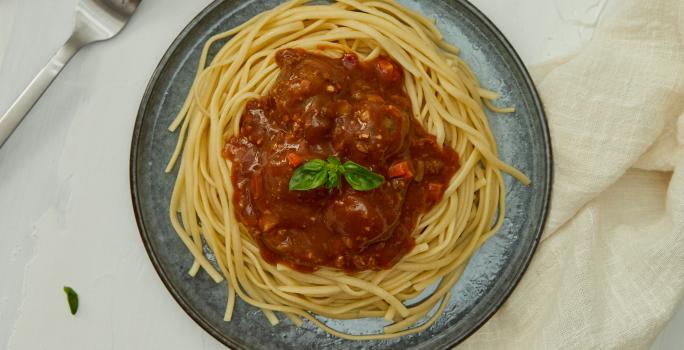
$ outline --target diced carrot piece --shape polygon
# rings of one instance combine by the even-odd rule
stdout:
[[[377,74],[380,79],[387,82],[392,82],[396,81],[400,78],[401,72],[394,64],[389,58],[381,57],[376,60],[376,66],[375,64]]]
[[[252,196],[254,199],[258,199],[261,197],[263,189],[262,177],[259,175],[252,177],[251,182],[251,188]]]
[[[443,194],[444,190],[444,185],[440,183],[429,183],[427,189],[427,196],[430,201],[436,202],[440,200]]]
[[[408,179],[412,178],[414,174],[411,166],[408,161],[400,161],[393,164],[388,170],[388,174],[390,178],[400,178]]]
[[[292,167],[297,167],[303,163],[304,161],[304,159],[302,157],[295,153],[288,153],[287,156],[286,156],[289,163]]]

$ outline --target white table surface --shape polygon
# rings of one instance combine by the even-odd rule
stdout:
[[[126,29],[113,40],[85,48],[70,63],[0,151],[0,323],[0,348],[15,349],[191,349],[221,349],[221,345],[194,323],[173,300],[156,274],[143,248],[133,216],[128,179],[129,146],[137,109],[148,80],[165,50],[179,32],[210,0],[145,0]],[[613,4],[604,7],[606,0],[474,0],[476,4],[496,23],[513,44],[528,65],[538,64],[573,52],[588,41],[600,16],[610,12]],[[4,111],[70,32],[76,0],[1,0],[0,5],[0,111]],[[684,342],[684,306],[652,346],[654,350],[681,349]],[[81,305],[77,317],[69,315],[62,285],[72,285],[81,294]]]

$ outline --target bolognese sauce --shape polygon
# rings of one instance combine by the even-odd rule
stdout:
[[[399,64],[384,55],[362,63],[354,53],[346,53],[340,58],[332,58],[300,49],[284,49],[276,53],[276,61],[281,71],[274,85],[266,96],[248,102],[241,119],[239,134],[228,139],[222,155],[232,162],[233,206],[237,218],[247,229],[259,246],[261,255],[269,263],[283,263],[299,271],[312,272],[323,265],[351,272],[389,269],[414,247],[413,231],[420,216],[440,201],[450,180],[459,167],[458,155],[451,147],[438,145],[434,136],[428,134],[412,116],[411,102],[404,89],[403,70]],[[343,181],[337,189],[319,188],[307,191],[292,191],[287,186],[297,166],[314,159],[324,159],[333,155],[343,161],[351,160],[383,176],[385,180],[378,188],[368,191],[356,191]]]

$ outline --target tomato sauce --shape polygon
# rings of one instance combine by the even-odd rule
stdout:
[[[349,53],[335,59],[299,49],[283,49],[276,54],[276,62],[282,71],[268,95],[248,102],[241,120],[239,135],[230,138],[224,146],[223,156],[232,161],[233,205],[237,217],[259,244],[261,254],[268,263],[282,263],[304,272],[311,272],[324,265],[349,272],[388,269],[413,248],[415,243],[412,233],[420,216],[440,201],[450,180],[460,166],[455,150],[437,144],[434,136],[426,132],[412,116],[411,103],[404,89],[403,71],[399,64],[387,57],[382,56],[367,62],[360,62],[355,54]],[[287,185],[295,169],[306,161],[327,158],[332,154],[343,162],[351,160],[385,177],[384,183],[372,191],[355,191],[343,179],[341,188],[329,190],[323,187],[307,191],[290,191]]]

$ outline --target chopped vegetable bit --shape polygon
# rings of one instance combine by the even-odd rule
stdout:
[[[254,199],[259,199],[262,195],[263,189],[263,185],[262,181],[263,181],[262,177],[254,177],[251,182],[251,190],[253,194]]]
[[[65,293],[66,293],[69,306],[71,314],[75,315],[78,309],[79,304],[78,295],[71,287],[65,286],[63,287]]]
[[[427,196],[430,201],[436,202],[440,200],[443,194],[444,189],[444,185],[440,183],[429,183],[427,189]]]
[[[288,153],[287,156],[286,156],[289,163],[292,167],[297,167],[303,163],[304,161],[304,159],[302,157],[295,153]]]
[[[355,54],[351,53],[347,53],[343,55],[342,60],[343,66],[347,69],[351,70],[355,68],[358,64],[358,58]]]
[[[391,165],[388,171],[389,178],[398,178],[411,179],[413,176],[413,169],[408,161],[401,161]]]
[[[397,81],[400,77],[401,74],[399,70],[395,69],[394,65],[388,58],[381,57],[376,60],[376,71],[379,78],[384,81],[390,82]]]

